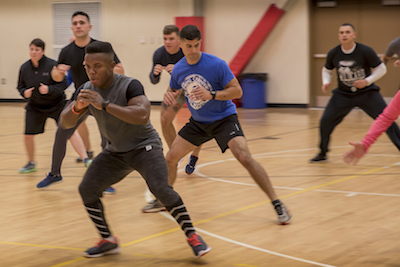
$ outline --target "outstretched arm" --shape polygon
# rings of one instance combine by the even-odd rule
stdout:
[[[361,157],[366,154],[369,148],[383,132],[385,132],[390,126],[396,120],[400,113],[400,91],[394,97],[391,102],[375,120],[369,129],[368,133],[365,136],[361,142],[351,142],[349,143],[355,147],[343,155],[343,160],[348,164],[356,164]]]
[[[360,158],[361,158],[367,153],[362,142],[349,142],[349,144],[354,146],[354,148],[343,155],[343,160],[345,163],[351,165],[349,164],[355,165],[357,164]]]

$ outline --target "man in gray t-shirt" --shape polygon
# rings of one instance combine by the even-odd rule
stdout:
[[[390,42],[387,49],[385,53],[381,58],[381,61],[386,64],[394,55],[398,55],[397,56],[398,59],[394,62],[394,66],[396,67],[400,67],[400,37],[399,37],[397,38],[396,38]]]
[[[394,67],[400,67],[400,37],[398,37],[396,38],[390,42],[383,56],[380,58],[383,63],[385,64],[395,55],[397,55],[397,60],[393,63]]]
[[[85,47],[85,69],[90,81],[86,82],[79,91],[75,100],[62,112],[60,125],[65,129],[74,127],[82,116],[89,110],[95,118],[103,135],[108,141],[106,148],[97,156],[87,170],[79,187],[79,191],[84,205],[98,232],[102,239],[96,246],[90,248],[84,252],[84,257],[98,257],[106,255],[119,253],[120,249],[117,238],[113,236],[107,223],[101,198],[103,191],[107,188],[121,180],[133,171],[138,171],[145,180],[151,192],[164,204],[166,209],[181,227],[196,257],[200,257],[212,250],[196,232],[184,203],[179,195],[168,183],[168,170],[162,149],[161,140],[149,121],[150,111],[150,102],[144,94],[144,89],[139,81],[123,75],[114,74],[113,70],[115,65],[113,49],[110,43],[95,41]]]

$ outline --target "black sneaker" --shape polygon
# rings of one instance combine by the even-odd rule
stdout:
[[[95,246],[90,248],[84,252],[84,256],[87,257],[91,258],[100,257],[107,255],[116,254],[120,253],[121,249],[118,245],[118,241],[116,237],[114,237],[115,242],[113,242],[103,239]]]
[[[310,162],[314,162],[325,161],[327,160],[327,158],[325,154],[318,154],[318,155],[310,160]]]
[[[204,242],[200,236],[195,233],[193,233],[191,237],[187,239],[187,240],[189,244],[193,250],[194,254],[195,254],[196,258],[199,258],[207,253],[211,250],[211,247],[210,247]]]

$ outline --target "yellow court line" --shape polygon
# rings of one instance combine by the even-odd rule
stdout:
[[[160,233],[149,236],[136,240],[126,243],[121,245],[121,247],[126,247],[144,241],[157,237],[174,232],[181,229],[180,227],[177,227],[172,229],[164,231]]]
[[[356,175],[354,175],[333,181],[320,185],[309,188],[279,197],[281,199],[290,197],[311,191],[317,189],[338,183],[345,181],[365,175],[377,172],[388,168],[386,167],[381,167]],[[230,215],[245,210],[249,209],[266,204],[266,203],[270,203],[270,200],[251,205],[229,212],[225,213],[206,219],[198,221],[193,223],[193,225],[197,225]],[[145,241],[154,238],[161,236],[180,230],[180,226],[172,229],[139,239],[126,243],[121,245],[121,247],[125,247]],[[9,244],[31,246],[38,247],[55,248],[84,251],[82,249],[50,246],[29,244],[16,243],[8,242],[4,242],[0,241],[1,244]],[[72,263],[85,259],[87,259],[83,257],[79,257],[79,258],[52,266],[50,267],[58,267],[65,266]]]

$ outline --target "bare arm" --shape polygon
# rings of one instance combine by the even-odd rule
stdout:
[[[388,64],[386,63],[392,58],[390,57],[389,57],[384,54],[380,59],[384,64]]]
[[[163,101],[167,106],[176,104],[176,99],[179,95],[182,89],[177,90],[173,89],[169,86],[165,94],[164,95]]]
[[[150,112],[150,102],[145,95],[140,95],[130,99],[128,102],[128,106],[120,106],[116,104],[111,103],[106,107],[106,111],[111,114],[125,122],[136,125],[145,125],[149,122]]]
[[[62,82],[64,79],[68,70],[70,69],[70,67],[69,65],[61,64],[56,65],[58,66],[54,66],[51,72],[51,78],[56,82]]]
[[[85,106],[80,103],[76,101],[72,101],[62,112],[60,116],[60,124],[63,129],[69,129],[74,127],[77,123],[80,117],[84,115],[87,111],[88,110],[87,105]]]
[[[124,75],[125,71],[124,73],[124,68],[121,62],[117,64],[114,66],[114,73],[120,74]]]
[[[236,99],[241,97],[243,93],[242,89],[237,79],[238,78],[233,78],[225,87],[223,90],[220,90],[216,91],[216,95],[214,99],[223,101],[225,100]],[[210,91],[200,87],[197,89],[192,91],[190,95],[190,98],[196,101],[197,100],[211,100],[212,98]]]
[[[150,102],[145,95],[140,95],[130,99],[127,106],[121,106],[117,104],[111,103],[107,105],[106,110],[108,113],[128,123],[138,125],[145,125],[148,123],[150,114]],[[87,107],[87,103],[91,105],[98,110],[102,110],[102,103],[104,99],[102,97],[99,93],[88,89],[82,89],[79,94],[77,100],[75,111],[79,112],[81,108]],[[72,114],[74,112],[71,110]]]

